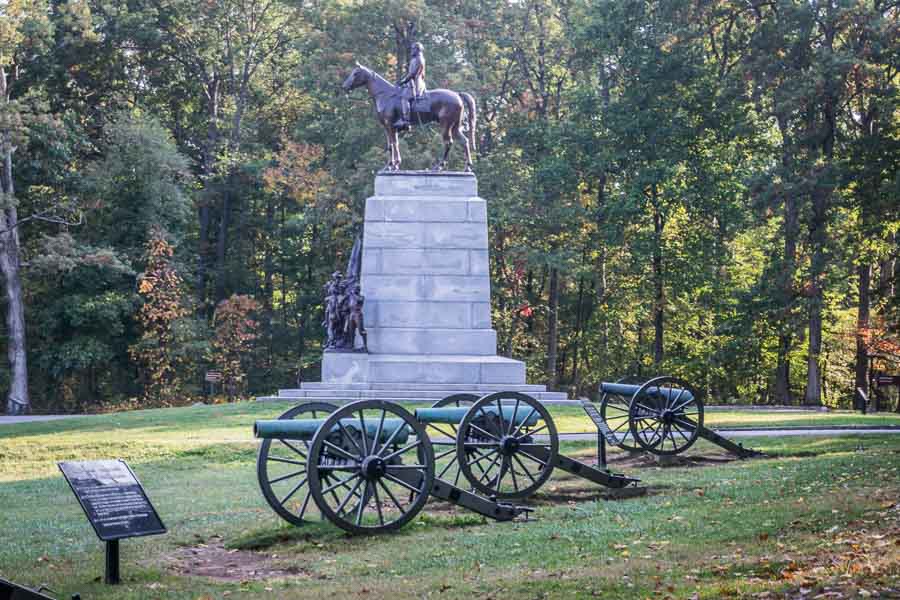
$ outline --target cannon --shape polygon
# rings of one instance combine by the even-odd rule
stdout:
[[[266,499],[276,513],[295,525],[302,525],[308,520],[310,498],[323,518],[351,533],[371,533],[398,529],[415,517],[421,510],[429,497],[433,496],[499,521],[511,520],[531,509],[482,497],[435,476],[435,457],[433,447],[423,424],[401,406],[387,401],[363,400],[339,408],[323,403],[307,403],[295,407],[276,420],[258,421],[254,424],[254,435],[263,439],[258,456],[257,469],[260,486]],[[289,472],[279,473],[272,471],[282,466]],[[286,484],[280,491],[273,486]]]
[[[353,533],[384,531],[401,527],[419,512],[431,495],[497,520],[510,520],[530,510],[503,501],[528,497],[543,485],[556,467],[612,489],[630,486],[639,480],[595,468],[560,454],[558,433],[548,410],[534,398],[517,392],[500,392],[480,398],[458,394],[411,413],[391,402],[372,400],[355,402],[339,408],[325,403],[306,403],[293,408],[278,419],[256,421],[254,435],[262,439],[256,468],[262,493],[275,512],[296,526],[308,521],[310,498],[322,517]]]
[[[625,379],[615,382],[601,382],[600,389],[602,395],[600,403],[598,427],[598,445],[609,443],[630,451],[644,450],[660,456],[669,456],[683,453],[694,444],[698,438],[703,438],[743,458],[759,455],[760,453],[733,442],[704,426],[704,405],[700,393],[684,380],[669,376],[659,376],[643,382]],[[585,410],[591,415],[590,409],[586,406]]]
[[[637,479],[603,469],[598,469],[559,453],[559,435],[550,413],[542,403],[524,393],[504,391],[490,394],[462,407],[441,407],[415,410],[416,418],[434,429],[439,423],[453,427],[456,449],[455,457],[456,467],[473,489],[487,496],[504,499],[522,499],[532,495],[548,480],[555,467],[606,487],[621,488],[637,483]]]

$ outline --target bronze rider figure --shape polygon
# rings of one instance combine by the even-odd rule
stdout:
[[[403,86],[403,92],[401,98],[401,118],[394,125],[395,129],[402,130],[409,129],[411,122],[410,117],[412,101],[420,99],[426,93],[425,76],[425,69],[426,63],[422,44],[417,42],[411,45],[411,55],[406,75],[397,83],[398,87]]]

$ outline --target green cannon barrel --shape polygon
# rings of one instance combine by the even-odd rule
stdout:
[[[435,423],[456,425],[460,424],[470,407],[441,407],[439,408],[422,408],[414,410],[416,419],[424,423]],[[536,425],[539,419],[539,414],[526,405],[519,405],[518,410],[513,406],[502,406],[504,420],[511,421],[515,414],[516,426],[521,425],[524,421],[527,427]],[[495,407],[484,408],[485,412],[496,415],[498,411]]]
[[[602,382],[600,388],[601,392],[630,397],[632,396],[640,389],[641,385],[626,384],[606,382]],[[647,389],[647,394],[654,397],[666,396],[666,399],[678,398],[680,394],[680,401],[689,401],[693,399],[693,395],[689,391],[676,388],[674,389],[665,388],[661,390],[655,386]]]
[[[285,419],[283,420],[259,420],[254,423],[254,436],[258,438],[300,440],[310,441],[325,419]],[[409,435],[409,428],[402,419],[385,419],[382,428],[380,443],[387,441],[397,429],[403,428],[394,439],[393,443],[400,444],[405,443]],[[361,423],[355,419],[342,419],[341,424],[348,430],[358,434],[361,429]],[[374,439],[379,423],[378,419],[373,419],[365,423],[368,439]],[[338,431],[340,426],[335,426],[333,431]]]

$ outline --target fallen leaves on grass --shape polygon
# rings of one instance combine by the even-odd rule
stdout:
[[[764,556],[757,561],[753,575],[746,583],[780,585],[781,590],[767,590],[743,596],[761,600],[819,600],[857,598],[900,598],[900,507],[891,502],[881,504],[881,508],[869,519],[852,521],[844,528],[834,527],[828,530],[819,543],[811,547],[799,548],[787,548],[779,542],[778,548],[786,553],[781,558],[781,568],[773,567],[773,557]]]

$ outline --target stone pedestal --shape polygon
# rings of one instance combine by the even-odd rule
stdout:
[[[364,224],[361,285],[365,300],[365,324],[368,331],[369,354],[326,352],[323,357],[322,383],[304,384],[300,390],[281,390],[283,396],[325,398],[344,394],[349,399],[373,397],[432,400],[456,391],[486,392],[515,389],[536,395],[540,399],[565,399],[564,394],[546,392],[545,386],[527,385],[524,362],[496,356],[496,333],[491,326],[490,291],[486,202],[478,196],[476,176],[465,173],[400,172],[380,174],[375,179],[375,195],[367,199]]]

